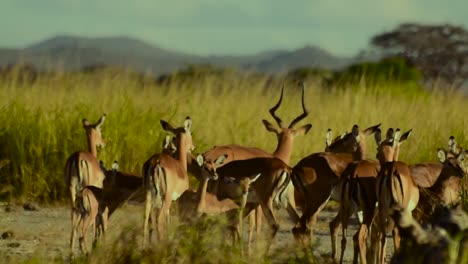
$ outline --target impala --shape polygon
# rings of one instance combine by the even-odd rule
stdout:
[[[420,188],[420,192],[421,198],[413,214],[418,221],[422,222],[426,222],[434,210],[437,204],[443,204],[446,206],[452,206],[457,204],[461,201],[462,183],[463,177],[468,174],[468,169],[465,164],[465,158],[466,152],[460,149],[456,155],[452,150],[447,151],[439,148],[437,155],[442,166],[442,168],[435,183],[428,188]]]
[[[143,168],[144,181],[146,193],[144,223],[144,243],[146,243],[148,231],[148,226],[149,218],[154,219],[153,226],[157,220],[158,239],[163,239],[166,224],[165,221],[169,219],[169,211],[172,201],[177,200],[184,191],[188,189],[189,185],[187,170],[187,160],[188,154],[194,149],[191,133],[192,122],[189,116],[184,121],[184,126],[176,128],[164,120],[160,121],[163,129],[174,134],[176,143],[176,158],[167,153],[156,154],[151,157],[144,163]],[[160,207],[156,218],[155,206]]]
[[[65,180],[66,186],[68,186],[70,191],[72,207],[75,205],[76,195],[86,186],[90,185],[102,188],[105,176],[100,168],[98,159],[97,158],[97,146],[104,147],[106,142],[102,139],[101,128],[106,118],[105,114],[94,124],[90,124],[86,118],[81,121],[86,132],[88,144],[88,152],[80,151],[74,153],[67,159],[65,167]]]
[[[439,162],[430,162],[426,163],[411,164],[410,169],[411,175],[418,186],[424,188],[428,188],[432,186],[436,181],[441,172],[442,168],[442,164]],[[446,155],[453,156],[459,154],[462,148],[458,146],[457,142],[453,136],[450,136],[448,143],[449,150]]]
[[[208,182],[210,180],[218,180],[218,175],[215,171],[214,173],[205,173],[201,175],[205,177],[205,179],[199,183],[198,191],[190,190],[185,191],[177,201],[180,215],[185,221],[198,219],[202,215],[218,215],[225,212],[232,226],[234,243],[240,236],[241,229],[239,230],[238,226],[242,223],[241,221],[242,211],[247,202],[247,198],[249,193],[250,185],[259,178],[260,174],[249,177],[243,177],[239,179],[235,178],[225,178],[222,180],[227,180],[240,187],[237,191],[242,197],[240,201],[235,202],[234,200],[228,198],[220,199],[215,194],[207,192]],[[216,165],[221,165],[226,157],[227,156],[220,156],[215,162]],[[199,155],[197,159],[199,166],[204,166],[204,161],[203,156]]]
[[[72,232],[70,244],[71,256],[73,256],[75,247],[74,244],[77,230],[80,229],[80,247],[82,252],[86,254],[86,234],[89,227],[93,224],[94,244],[95,244],[100,234],[104,234],[107,229],[108,218],[114,213],[116,209],[123,205],[126,201],[134,199],[135,193],[142,189],[143,183],[143,177],[128,173],[120,172],[118,163],[115,160],[111,170],[107,170],[101,161],[100,166],[106,177],[105,178],[102,189],[94,186],[86,186],[78,194],[76,203],[72,210]]]
[[[103,189],[93,186],[85,186],[77,195],[75,202],[75,204],[72,209],[72,233],[70,243],[70,257],[73,258],[75,249],[75,238],[77,230],[80,229],[79,244],[81,252],[87,255],[87,250],[86,239],[89,227],[92,226],[94,240],[93,244],[96,243],[98,236],[98,232],[105,232],[107,228],[108,210],[104,202],[103,195]]]
[[[311,233],[309,226],[315,224],[317,215],[326,204],[333,194],[333,199],[339,201],[339,197],[341,187],[338,183],[341,175],[344,170],[352,161],[364,159],[366,154],[366,136],[374,133],[380,125],[370,127],[361,132],[358,126],[354,125],[351,132],[347,133],[331,142],[330,130],[327,134],[327,150],[332,152],[322,152],[312,154],[302,159],[293,169],[291,178],[295,188],[304,198],[303,214],[298,222],[292,231],[296,239],[304,245],[310,243]]]
[[[381,167],[376,180],[376,192],[378,204],[378,212],[375,218],[378,238],[380,238],[380,244],[378,250],[378,262],[383,264],[385,260],[386,232],[393,230],[394,244],[395,251],[398,250],[400,243],[400,237],[391,215],[396,211],[406,214],[410,214],[415,209],[419,199],[419,192],[418,187],[411,176],[408,164],[400,161],[386,162],[382,162],[390,159],[386,158],[384,160],[380,159],[381,163]],[[392,147],[388,152],[384,152],[384,155],[392,155],[396,148]]]
[[[271,115],[276,122],[278,126],[272,124],[266,120],[262,120],[267,131],[275,133],[277,137],[278,141],[277,147],[273,153],[270,153],[264,150],[258,148],[241,146],[232,144],[230,145],[217,146],[206,152],[203,155],[206,164],[213,163],[218,157],[226,155],[226,158],[223,164],[227,164],[232,161],[237,160],[244,160],[259,157],[275,157],[281,159],[284,163],[289,164],[293,147],[294,137],[305,134],[311,129],[312,125],[308,124],[302,126],[298,128],[294,128],[301,120],[308,116],[308,112],[305,106],[304,89],[305,91],[304,83],[301,84],[302,92],[302,98],[301,100],[303,113],[298,116],[286,127],[283,121],[275,113],[282,103],[284,90],[284,86],[283,86],[279,100],[269,111]],[[293,221],[297,223],[298,216],[295,210],[295,204],[293,199],[290,199],[290,206],[288,206],[288,211]],[[261,225],[261,210],[259,207],[256,214],[257,222],[257,238]],[[191,166],[194,175],[198,178],[203,178],[199,175],[204,171],[197,166]],[[249,236],[249,249],[252,238],[253,213],[251,216]],[[293,195],[294,190],[291,185],[289,188],[288,186],[289,195]],[[210,186],[215,182],[211,182],[208,187],[208,192],[213,192],[213,187]],[[231,185],[225,187],[228,188],[236,188]]]
[[[332,244],[332,258],[335,259],[336,249],[337,230],[341,222],[342,228],[342,234],[340,263],[342,263],[346,246],[346,239],[348,222],[351,215],[362,210],[362,217],[358,216],[360,223],[358,230],[353,238],[354,242],[354,263],[357,263],[357,256],[359,251],[361,259],[361,263],[367,263],[366,254],[366,241],[374,216],[377,199],[375,190],[376,178],[380,168],[380,163],[390,162],[398,160],[400,145],[411,135],[411,130],[400,136],[399,128],[394,134],[391,127],[387,132],[386,139],[382,142],[380,128],[375,133],[375,140],[378,147],[377,157],[380,161],[370,160],[363,160],[352,162],[345,170],[342,175],[343,188],[341,195],[340,210],[337,217],[330,224],[330,228]]]
[[[224,165],[222,163],[226,156],[224,155],[216,159],[216,163],[210,163],[201,159],[206,170],[212,175],[218,175],[220,178],[213,187],[213,192],[217,194],[218,199],[224,199],[228,198],[235,201],[243,200],[240,207],[241,213],[245,209],[247,215],[254,209],[260,205],[267,221],[270,225],[272,231],[267,244],[267,251],[278,230],[279,226],[273,212],[273,205],[280,205],[284,207],[291,208],[295,211],[290,202],[290,192],[288,188],[290,181],[291,168],[280,159],[273,157],[262,157],[243,160],[238,160],[232,161]],[[229,178],[233,178],[240,181],[245,178],[257,179],[251,183],[252,192],[247,197],[246,203],[245,198],[239,190],[238,185],[224,181]],[[240,215],[242,220],[243,214]]]

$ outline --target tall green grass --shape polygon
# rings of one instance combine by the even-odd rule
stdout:
[[[82,117],[94,122],[105,112],[108,117],[103,127],[103,135],[108,144],[99,153],[99,158],[108,163],[118,159],[123,170],[140,173],[143,162],[151,155],[160,151],[161,141],[165,134],[158,121],[163,119],[180,126],[187,115],[193,119],[193,135],[197,153],[201,153],[216,145],[232,143],[263,148],[273,153],[277,143],[276,137],[263,127],[261,119],[273,121],[267,110],[278,101],[282,81],[241,75],[234,78],[221,79],[214,77],[180,81],[161,86],[152,81],[136,79],[125,74],[89,74],[75,73],[41,76],[33,83],[21,82],[16,76],[0,80],[0,160],[11,160],[9,164],[0,169],[0,199],[32,199],[38,201],[61,201],[68,196],[64,183],[64,167],[67,157],[75,151],[87,149],[84,130],[81,124]],[[377,87],[360,83],[353,87],[334,89],[324,89],[314,84],[306,84],[306,104],[310,114],[301,124],[310,123],[314,126],[307,135],[296,138],[290,165],[295,164],[304,156],[324,150],[326,129],[332,128],[336,135],[349,130],[357,123],[362,129],[382,122],[382,128],[398,127],[405,131],[413,128],[413,133],[402,149],[400,159],[411,163],[437,160],[436,155],[437,148],[446,146],[449,135],[454,135],[461,145],[468,145],[467,133],[468,99],[455,93],[426,92],[410,87],[381,84]],[[296,83],[286,82],[285,98],[278,114],[287,123],[301,113],[300,90]],[[375,158],[375,142],[368,138],[368,157]]]

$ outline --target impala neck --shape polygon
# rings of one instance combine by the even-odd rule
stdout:
[[[356,160],[362,160],[366,158],[366,145],[361,142],[359,145],[358,149],[353,153],[353,159]]]
[[[449,180],[450,176],[454,175],[453,171],[445,164],[443,164],[443,166],[438,178],[434,184],[427,189],[433,193],[438,194],[439,194],[443,192],[443,189],[445,189],[446,181]]]
[[[176,156],[179,161],[185,172],[187,172],[187,166],[188,154],[186,141],[187,139],[185,134],[180,134],[177,143],[177,151]]]
[[[88,145],[88,149],[91,154],[96,158],[97,158],[97,150],[96,143],[91,134],[89,133],[87,136]]]
[[[284,136],[284,134],[279,138],[277,147],[273,154],[273,156],[278,158],[282,160],[284,163],[289,164],[292,152],[293,144],[293,138],[290,136]]]
[[[202,213],[202,212],[206,205],[206,196],[208,183],[209,179],[207,177],[200,182],[197,192],[198,196],[198,198],[197,213]]]

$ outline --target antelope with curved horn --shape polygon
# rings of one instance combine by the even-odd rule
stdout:
[[[284,163],[289,164],[293,147],[294,137],[305,134],[311,129],[312,125],[308,124],[298,128],[293,128],[302,120],[309,115],[305,105],[305,101],[304,92],[305,88],[303,83],[301,83],[302,93],[302,98],[301,100],[303,113],[293,119],[289,125],[285,126],[281,118],[277,116],[276,112],[282,103],[284,91],[284,85],[282,88],[280,97],[278,101],[269,111],[269,112],[279,127],[277,127],[266,120],[262,120],[264,125],[267,130],[276,134],[278,141],[277,147],[273,153],[270,153],[264,150],[258,148],[241,146],[233,144],[229,145],[217,146],[206,152],[203,155],[206,164],[212,163],[219,157],[225,155],[226,158],[223,164],[227,164],[232,161],[237,160],[244,160],[259,157],[275,157],[281,159]],[[290,199],[290,204],[288,207],[288,211],[293,221],[297,221],[298,217],[295,207],[294,200]],[[258,235],[261,223],[261,209],[259,209],[256,214],[257,220],[257,237]],[[210,182],[208,188],[208,192],[213,192],[215,184],[224,184],[219,181],[215,182]],[[249,235],[249,249],[252,238],[252,228],[250,228]],[[203,169],[201,170],[196,169],[193,174],[197,175],[203,173]],[[293,195],[294,188],[288,186],[289,195]],[[250,226],[253,226],[253,219],[254,215],[252,213],[251,217]],[[199,175],[197,178],[201,178]]]
[[[188,189],[189,185],[189,181],[187,171],[187,158],[193,149],[193,145],[191,132],[192,122],[190,117],[186,117],[183,127],[174,127],[169,123],[163,120],[160,121],[163,129],[174,134],[176,139],[176,158],[172,157],[169,153],[165,153],[156,154],[149,158],[143,165],[143,175],[146,194],[144,222],[144,245],[147,240],[149,218],[154,219],[153,225],[157,222],[158,239],[162,239],[164,236],[166,221],[169,220],[169,210],[172,202],[178,199],[182,193]],[[157,217],[156,218],[155,206],[159,208]]]
[[[336,218],[330,224],[330,229],[332,244],[332,257],[334,260],[336,253],[336,248],[337,230],[340,223],[342,226],[342,234],[340,263],[342,263],[346,246],[347,227],[350,216],[354,213],[358,213],[358,211],[362,211],[362,217],[358,217],[360,223],[358,230],[353,238],[354,242],[354,255],[353,262],[357,264],[358,252],[360,255],[361,263],[367,263],[366,254],[366,241],[374,216],[377,199],[375,190],[376,188],[376,178],[380,169],[380,164],[398,160],[400,145],[408,138],[412,131],[412,129],[400,136],[400,131],[398,128],[395,134],[391,127],[387,132],[387,137],[383,142],[381,139],[381,131],[379,128],[375,133],[375,140],[378,147],[377,157],[380,161],[370,160],[363,160],[352,162],[345,170],[342,175],[343,187],[341,195],[340,210]]]
[[[364,159],[366,154],[366,136],[374,133],[380,125],[380,124],[368,128],[361,132],[358,126],[354,125],[351,132],[345,134],[331,142],[331,131],[327,132],[327,150],[332,152],[322,152],[312,154],[302,159],[293,169],[291,178],[295,188],[300,195],[304,197],[303,214],[298,222],[292,231],[296,239],[303,244],[309,244],[311,237],[311,233],[310,226],[315,224],[317,216],[332,196],[334,200],[340,201],[341,186],[339,180],[344,170],[352,161]]]

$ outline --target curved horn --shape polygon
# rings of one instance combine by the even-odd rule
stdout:
[[[269,111],[272,116],[275,120],[279,126],[279,127],[283,127],[282,124],[282,120],[277,116],[276,116],[275,112],[279,107],[281,104],[283,97],[284,88],[284,84],[283,84],[281,92],[280,98],[277,104],[270,109]]]
[[[305,87],[304,82],[301,82],[302,90],[302,103],[303,113],[299,116],[294,119],[289,126],[289,128],[293,128],[296,124],[307,116],[308,116],[308,112],[306,108],[305,109],[305,104],[304,93]]]

